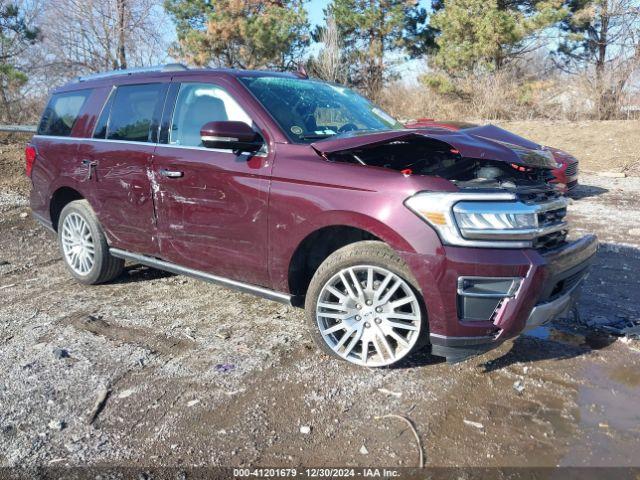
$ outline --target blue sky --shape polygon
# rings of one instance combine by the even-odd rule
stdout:
[[[328,4],[330,0],[313,0],[308,3],[306,7],[308,12],[310,23],[313,25],[317,25],[322,23],[324,19],[323,16],[323,10]]]
[[[330,2],[329,0],[312,0],[307,3],[306,7],[309,15],[310,24],[314,25],[318,25],[324,21],[323,10]],[[431,3],[425,0],[419,0],[419,4],[427,9]]]

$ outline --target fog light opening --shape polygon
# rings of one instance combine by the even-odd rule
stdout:
[[[463,321],[492,321],[497,311],[502,305],[505,300],[515,296],[522,282],[522,278],[518,277],[469,277],[465,276],[458,279],[457,299],[458,299],[458,318]]]

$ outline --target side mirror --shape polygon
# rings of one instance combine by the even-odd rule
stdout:
[[[235,151],[252,153],[258,151],[263,145],[263,139],[250,126],[243,122],[237,121],[217,121],[205,123],[200,132],[202,144],[208,148],[229,149]]]

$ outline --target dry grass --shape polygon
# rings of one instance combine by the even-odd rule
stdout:
[[[638,148],[640,144],[640,120],[584,121],[562,121],[538,120],[536,121],[517,121],[493,122],[501,127],[542,144],[556,147],[570,152],[581,161],[581,169],[585,171],[623,171],[630,175],[640,176],[640,154]]]
[[[557,103],[558,97],[553,94],[554,89],[541,86],[525,91],[509,84],[508,79],[495,79],[491,82],[476,84],[474,94],[464,99],[456,95],[444,95],[435,93],[423,86],[410,87],[398,85],[386,90],[382,104],[391,114],[400,119],[433,118],[440,120],[463,120],[481,124],[492,123],[539,143],[569,151],[581,161],[581,169],[587,171],[623,171],[629,175],[640,176],[640,154],[637,149],[640,144],[640,120],[574,120],[585,115],[576,101],[571,102],[564,111]],[[578,84],[565,87],[565,92],[581,92]],[[589,98],[585,90],[585,99]]]
[[[25,169],[24,150],[26,143],[30,140],[30,135],[20,134],[0,134],[0,169],[2,173],[0,176],[0,192],[12,192],[27,195],[31,184],[25,174]]]
[[[408,85],[401,82],[391,85],[383,91],[380,102],[385,109],[399,118],[417,118],[426,116],[456,120],[475,118],[498,120],[532,120],[537,119],[560,120],[601,120],[638,118],[638,113],[627,108],[636,104],[631,90],[609,95],[597,90],[586,75],[567,77],[557,76],[546,78],[516,71],[505,71],[489,75],[474,75],[453,79],[436,74],[423,75],[419,85]]]

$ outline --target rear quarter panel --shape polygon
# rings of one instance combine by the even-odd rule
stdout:
[[[64,187],[68,187],[77,191],[91,203],[94,199],[92,190],[85,180],[87,175],[86,168],[82,168],[77,139],[62,139],[58,137],[47,137],[35,136],[30,143],[37,149],[37,159],[33,169],[31,178],[32,184],[30,199],[32,212],[47,222],[51,222],[50,209],[50,202],[57,189]]]
[[[94,191],[87,179],[87,172],[86,167],[82,167],[79,146],[84,137],[90,137],[93,127],[111,87],[104,86],[93,88],[91,93],[74,125],[70,137],[60,137],[35,135],[29,143],[35,147],[37,152],[37,158],[33,168],[31,177],[32,185],[30,200],[32,211],[46,222],[50,222],[50,202],[57,189],[64,187],[72,188],[77,191],[93,205],[95,205]]]

